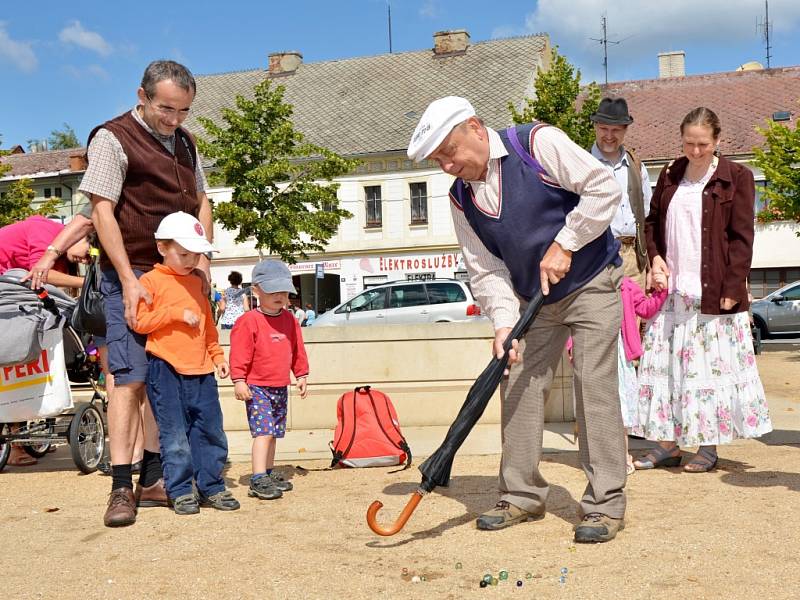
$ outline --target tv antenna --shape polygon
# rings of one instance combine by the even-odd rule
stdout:
[[[389,53],[392,53],[392,34],[391,11],[391,3],[387,0],[388,22],[388,33]]]
[[[604,56],[603,64],[605,75],[605,84],[608,84],[608,44],[616,45],[620,44],[623,40],[612,41],[608,39],[607,30],[607,18],[604,14],[601,19],[602,25],[602,38],[599,39],[595,38],[590,38],[591,40],[599,42],[603,46]]]
[[[757,30],[762,29],[762,37],[765,43],[766,57],[766,65],[769,70],[770,67],[771,52],[770,37],[770,33],[773,25],[769,19],[769,5],[768,0],[765,0],[765,18],[757,24]]]

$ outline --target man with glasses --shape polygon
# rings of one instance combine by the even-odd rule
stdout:
[[[135,522],[137,506],[166,506],[168,501],[164,490],[156,423],[145,397],[147,361],[144,349],[145,337],[133,332],[139,299],[151,302],[150,296],[137,279],[160,261],[153,236],[162,218],[173,212],[184,211],[198,218],[210,238],[213,230],[210,204],[205,194],[206,184],[193,137],[180,126],[188,114],[196,91],[194,78],[187,68],[173,61],[156,61],[147,66],[137,94],[139,103],[135,108],[95,128],[89,136],[87,170],[78,189],[91,198],[93,206],[92,219],[103,247],[101,291],[105,299],[109,367],[115,378],[115,387],[109,402],[108,418],[113,477],[112,489],[104,519],[105,526],[123,526]],[[145,449],[138,485],[134,494],[131,467],[139,405],[144,402]],[[200,266],[208,279],[209,263],[204,257]]]

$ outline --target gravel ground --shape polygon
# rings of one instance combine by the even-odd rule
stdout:
[[[322,471],[323,461],[281,466],[282,472],[296,487],[278,501],[259,501],[246,497],[248,464],[236,463],[226,472],[229,487],[242,503],[241,511],[223,514],[206,508],[198,516],[178,517],[166,509],[142,509],[135,526],[113,530],[101,525],[109,481],[106,476],[78,474],[63,447],[33,468],[6,468],[0,475],[1,597],[13,598],[173,598],[182,596],[236,598],[514,598],[797,598],[800,569],[797,547],[800,529],[796,513],[800,503],[800,426],[780,443],[750,440],[722,448],[719,469],[707,475],[686,474],[677,469],[638,472],[629,479],[627,527],[614,542],[595,546],[573,545],[571,534],[585,481],[574,452],[548,455],[542,470],[552,486],[545,519],[496,532],[476,531],[473,519],[496,501],[495,487],[499,456],[467,456],[456,459],[451,487],[424,498],[404,530],[392,538],[378,538],[365,525],[365,511],[372,500],[381,499],[386,505],[379,518],[392,521],[420,480],[416,469],[391,474],[385,469]],[[789,352],[760,355],[758,364],[770,398],[781,397],[783,411],[799,411],[800,357]],[[509,579],[484,589],[478,587],[482,575],[509,572]],[[558,580],[567,568],[564,584]]]

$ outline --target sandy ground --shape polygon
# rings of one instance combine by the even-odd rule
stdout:
[[[31,469],[7,467],[0,475],[0,538],[2,542],[0,598],[176,598],[181,596],[236,598],[615,598],[799,598],[800,494],[800,426],[757,441],[743,441],[721,449],[720,469],[708,475],[685,474],[678,469],[639,472],[629,479],[627,527],[614,542],[593,546],[573,545],[570,535],[585,482],[574,452],[548,455],[542,468],[552,487],[545,519],[496,532],[476,531],[475,516],[494,504],[498,456],[458,457],[450,488],[425,497],[403,532],[389,539],[373,535],[365,525],[365,510],[376,497],[387,505],[379,516],[386,522],[393,520],[420,479],[416,469],[390,475],[387,469],[324,471],[322,462],[293,463],[280,468],[296,487],[281,500],[264,502],[246,497],[248,464],[236,463],[226,472],[229,486],[242,503],[241,511],[223,514],[206,508],[198,516],[178,517],[166,509],[141,509],[136,525],[112,531],[101,524],[110,480],[98,474],[83,476],[76,471],[63,448]],[[759,356],[759,366],[769,398],[781,398],[784,422],[800,409],[797,390],[800,374],[800,355],[777,351]],[[510,579],[480,590],[481,576],[507,569]],[[567,571],[565,583],[558,582],[564,567]]]

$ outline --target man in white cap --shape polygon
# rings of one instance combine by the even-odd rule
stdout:
[[[541,289],[546,302],[527,335],[509,351],[509,365],[518,363],[502,386],[502,423],[503,453],[499,478],[500,502],[477,519],[478,529],[492,530],[539,518],[544,514],[549,487],[539,470],[545,399],[568,337],[574,340],[574,387],[580,436],[580,458],[589,481],[581,501],[582,521],[575,526],[576,542],[606,542],[624,527],[625,444],[617,385],[617,341],[621,316],[618,288],[621,277],[619,246],[608,227],[620,201],[620,188],[607,169],[555,127],[534,123],[497,131],[485,126],[468,100],[451,96],[434,101],[426,110],[412,136],[407,155],[414,160],[434,159],[443,171],[456,177],[450,192],[453,220],[474,293],[495,326],[494,354],[502,355],[502,346],[527,301]]]

